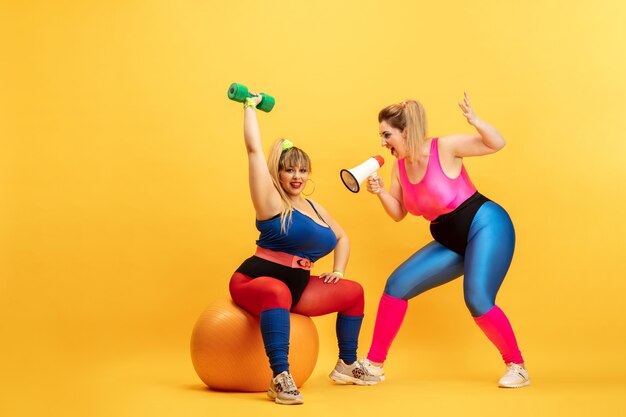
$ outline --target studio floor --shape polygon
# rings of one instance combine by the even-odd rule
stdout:
[[[195,416],[244,415],[257,417],[278,415],[321,416],[341,415],[386,416],[390,413],[411,413],[405,415],[469,416],[557,416],[619,415],[624,412],[622,399],[626,391],[626,384],[620,375],[588,368],[568,366],[564,364],[538,365],[531,369],[532,386],[520,389],[500,389],[495,386],[499,373],[494,366],[451,365],[438,370],[434,362],[421,366],[415,361],[403,364],[397,361],[387,369],[388,380],[378,386],[366,387],[332,385],[326,376],[332,366],[332,357],[321,357],[312,375],[301,389],[305,402],[302,406],[281,406],[269,401],[263,393],[232,393],[212,391],[205,387],[195,374],[187,353],[180,350],[155,354],[136,354],[105,358],[95,364],[92,358],[75,358],[73,368],[61,363],[52,366],[47,374],[27,380],[23,386],[10,385],[2,406],[5,416],[152,416]]]

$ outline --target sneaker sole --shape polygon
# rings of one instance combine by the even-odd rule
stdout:
[[[367,386],[376,385],[384,379],[382,377],[380,381],[365,381],[345,375],[333,371],[329,376],[330,379],[337,384],[342,385],[347,385],[351,384],[356,385]]]
[[[292,400],[285,400],[278,398],[277,394],[273,391],[268,389],[267,393],[267,397],[278,404],[289,405],[296,405],[303,404],[303,399],[299,400],[298,399]]]
[[[277,397],[275,401],[277,404],[288,405],[299,405],[304,403],[304,401],[302,400],[282,400],[278,398]]]
[[[502,388],[520,388],[531,385],[530,384],[530,380],[528,380],[524,382],[519,384],[513,384],[509,385],[499,384],[499,387]]]

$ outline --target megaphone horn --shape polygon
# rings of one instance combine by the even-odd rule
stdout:
[[[371,157],[359,165],[349,170],[343,168],[339,173],[344,184],[351,192],[355,193],[359,192],[361,183],[368,177],[376,174],[377,169],[383,166],[384,160],[382,156],[378,155]]]

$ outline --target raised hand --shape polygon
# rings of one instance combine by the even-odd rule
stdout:
[[[471,106],[469,97],[467,93],[468,92],[464,92],[464,98],[463,102],[458,103],[459,106],[463,112],[463,115],[467,120],[470,125],[475,126],[476,122],[478,118],[475,114]]]
[[[257,105],[262,101],[263,97],[257,93],[251,91],[248,93],[254,97],[249,98],[252,101]]]

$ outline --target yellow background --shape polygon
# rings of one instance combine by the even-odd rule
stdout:
[[[626,318],[623,252],[626,246],[625,140],[626,6],[616,1],[378,1],[65,1],[0,2],[0,359],[0,415],[23,415],[268,415],[277,413],[381,415],[391,409],[441,415],[497,415],[612,414],[623,406],[616,397],[626,392]],[[388,273],[430,239],[426,221],[410,217],[397,225],[385,215],[375,196],[347,192],[337,174],[380,152],[376,116],[382,105],[418,97],[426,106],[432,135],[471,131],[456,104],[467,89],[478,115],[497,126],[509,143],[497,155],[465,161],[471,176],[482,192],[506,207],[516,225],[518,244],[514,262],[497,300],[513,323],[534,384],[516,392],[494,387],[503,370],[498,354],[473,323],[463,303],[460,280],[415,299],[386,366],[389,380],[376,388],[333,387],[325,380],[336,356],[333,317],[315,318],[321,342],[317,368],[303,390],[305,406],[279,409],[260,394],[229,394],[206,391],[192,369],[187,346],[193,325],[203,308],[215,299],[226,296],[229,275],[255,247],[254,213],[248,196],[241,105],[226,99],[227,86],[234,80],[277,97],[274,111],[258,114],[266,149],[276,137],[288,137],[312,156],[316,189],[313,195],[346,229],[353,245],[348,277],[361,281],[366,291],[366,316],[362,333],[360,355],[369,347],[376,305]],[[379,171],[388,184],[392,157],[383,153],[388,163]],[[318,263],[315,272],[326,272],[332,265],[329,258]]]

